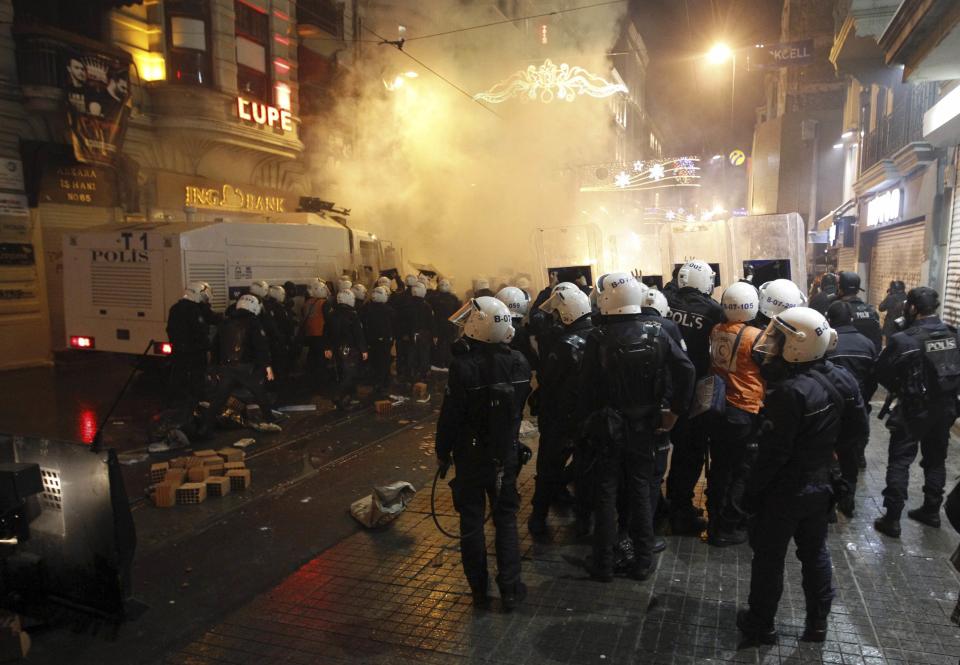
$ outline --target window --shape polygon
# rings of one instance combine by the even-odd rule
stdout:
[[[212,65],[210,51],[208,4],[202,0],[166,0],[165,5],[166,18],[167,78],[168,82],[208,86],[212,85]]]
[[[235,0],[236,29],[236,51],[238,71],[238,91],[243,96],[270,104],[270,77],[268,65],[269,49],[269,18],[267,14],[239,0]]]

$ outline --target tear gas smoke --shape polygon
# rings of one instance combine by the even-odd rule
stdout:
[[[351,224],[390,240],[403,249],[405,261],[432,263],[453,281],[455,290],[463,296],[477,277],[489,278],[494,289],[522,274],[532,275],[535,288],[547,283],[537,250],[536,229],[584,223],[576,204],[575,165],[610,160],[615,156],[616,135],[611,103],[613,99],[578,98],[573,103],[510,100],[488,111],[392,47],[364,43],[362,54],[331,97],[338,100],[325,120],[331,131],[318,133],[314,146],[314,189],[352,210]],[[549,59],[580,66],[609,80],[611,67],[606,55],[616,41],[625,4],[590,9],[532,21],[514,23],[405,43],[403,49],[471,94],[484,91],[515,72]],[[406,26],[406,38],[494,21],[493,3],[474,3],[474,8],[456,0],[436,0],[399,7],[370,6],[364,22],[385,39],[397,39],[397,24]],[[334,150],[336,132],[348,137],[343,150]],[[543,23],[547,24],[548,45],[541,45]]]

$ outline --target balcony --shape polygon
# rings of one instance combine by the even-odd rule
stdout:
[[[340,40],[344,37],[344,5],[330,0],[297,0],[297,11],[298,33],[303,37],[317,36],[317,30]]]
[[[937,101],[936,84],[927,83],[913,86],[906,98],[895,106],[892,113],[882,118],[875,129],[864,136],[861,170],[865,171],[878,162],[889,157],[908,144],[923,141],[923,114]]]
[[[105,43],[82,37],[54,27],[38,25],[18,25],[14,26],[13,32],[16,43],[16,57],[19,81],[27,106],[33,110],[48,111],[61,110],[67,74],[64,55],[72,53],[96,53],[116,58],[122,62],[131,63],[132,59],[129,53]]]

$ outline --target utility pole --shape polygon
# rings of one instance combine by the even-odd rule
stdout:
[[[818,178],[819,170],[819,122],[813,118],[802,121],[801,130],[801,136],[802,140],[811,142],[811,157],[808,212],[808,217],[805,227],[805,240],[817,221]]]

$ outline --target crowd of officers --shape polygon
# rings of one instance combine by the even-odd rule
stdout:
[[[271,422],[278,416],[270,407],[277,392],[295,377],[304,378],[314,392],[329,394],[338,408],[346,409],[356,404],[356,387],[361,380],[371,383],[376,398],[426,380],[431,369],[444,371],[450,361],[450,349],[457,327],[447,319],[462,306],[447,280],[441,278],[434,289],[429,277],[408,275],[404,281],[381,276],[372,289],[343,277],[330,284],[318,278],[310,280],[305,289],[290,282],[280,285],[257,280],[222,315],[211,309],[209,283],[192,282],[169,311],[167,329],[172,351],[172,367],[168,400],[178,413],[181,421],[188,422],[200,401],[208,398],[210,407],[203,411],[195,437],[207,437],[230,396],[247,395],[249,401],[260,406],[262,419]],[[396,385],[392,368],[394,356],[396,360]]]
[[[938,319],[938,294],[927,286],[906,290],[895,282],[882,306],[891,325],[881,325],[878,312],[860,298],[860,279],[854,272],[823,276],[809,303],[801,288],[784,278],[756,286],[745,279],[728,286],[715,301],[716,274],[705,261],[686,262],[663,289],[649,288],[633,273],[604,274],[593,288],[567,282],[549,285],[528,307],[529,293],[472,298],[449,319],[464,328],[454,345],[446,392],[437,427],[436,448],[440,476],[455,465],[456,475],[450,483],[460,522],[462,564],[477,607],[489,604],[489,584],[483,523],[488,510],[496,528],[497,583],[503,608],[511,611],[527,594],[522,581],[516,517],[520,503],[516,475],[530,453],[517,439],[525,408],[537,416],[540,435],[529,529],[536,539],[549,535],[547,516],[555,506],[572,506],[580,536],[592,535],[593,548],[584,565],[592,579],[610,583],[616,574],[646,581],[665,542],[657,533],[658,516],[673,535],[706,533],[709,545],[723,547],[749,542],[753,550],[749,606],[738,613],[737,624],[747,638],[769,644],[776,640],[775,617],[783,589],[784,560],[791,539],[801,560],[806,608],[805,641],[824,641],[833,593],[830,556],[826,543],[829,522],[854,513],[857,479],[868,440],[870,400],[879,383],[890,395],[880,415],[886,416],[890,439],[883,513],[874,528],[890,537],[900,537],[900,517],[907,500],[908,471],[920,448],[924,476],[923,503],[907,516],[929,527],[939,528],[949,430],[955,419],[960,367],[957,332]],[[694,505],[694,490],[706,469],[706,515]]]

